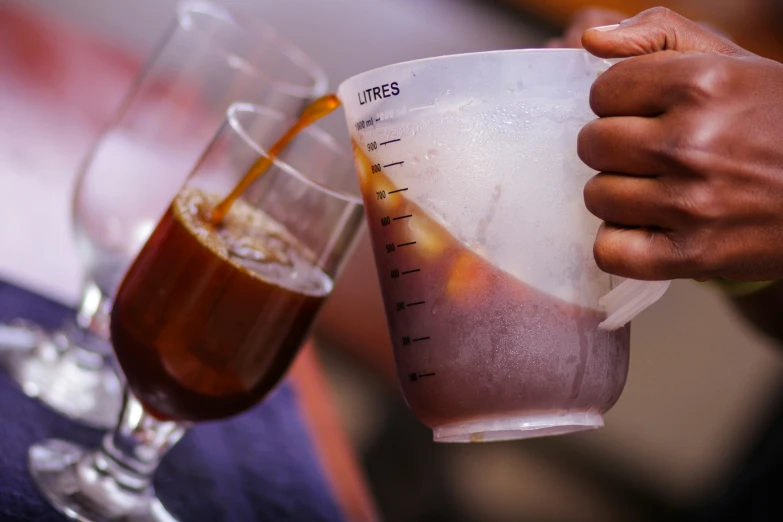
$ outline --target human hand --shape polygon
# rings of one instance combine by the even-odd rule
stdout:
[[[605,221],[596,239],[594,251],[597,264],[607,272],[642,280],[689,278],[701,280],[716,277],[746,281],[783,279],[783,68],[782,64],[756,56],[715,33],[668,10],[660,8],[646,11],[610,31],[586,30],[581,41],[590,53],[606,58],[633,57],[615,65],[597,79],[591,91],[591,107],[600,118],[585,126],[578,139],[579,157],[590,167],[601,172],[585,186],[585,202],[591,212]]]

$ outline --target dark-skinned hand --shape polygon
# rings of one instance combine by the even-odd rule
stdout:
[[[600,117],[583,128],[578,141],[579,158],[599,173],[585,187],[586,208],[605,222],[596,239],[594,253],[598,265],[607,272],[642,280],[689,278],[700,280],[716,277],[746,281],[783,279],[783,65],[750,53],[721,36],[664,8],[655,8],[621,23],[619,27],[610,31],[588,30],[581,36],[584,49],[604,59],[632,57],[613,66],[595,81],[590,100],[593,111]]]

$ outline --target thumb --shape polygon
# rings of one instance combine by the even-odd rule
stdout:
[[[728,39],[668,9],[659,7],[647,10],[615,26],[589,29],[582,35],[582,44],[588,52],[602,58],[619,58],[643,55],[665,50],[685,52],[707,52],[711,51],[734,56],[746,56],[751,54]]]

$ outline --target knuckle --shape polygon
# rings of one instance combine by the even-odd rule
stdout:
[[[692,277],[701,271],[700,263],[701,259],[699,253],[701,249],[693,240],[686,235],[670,233],[667,237],[669,244],[669,254],[665,262],[668,271],[673,275],[681,277]]]
[[[671,210],[677,214],[682,222],[706,224],[715,222],[721,219],[725,212],[725,203],[707,181],[700,181],[689,188],[681,189],[667,187],[667,197],[670,203]]]
[[[687,57],[687,72],[678,86],[681,95],[684,99],[693,103],[702,103],[720,98],[729,81],[730,74],[724,57],[718,53],[710,52],[694,56]]]
[[[669,234],[668,238],[670,243],[672,255],[670,259],[670,269],[675,277],[697,279],[708,279],[716,275],[719,271],[719,262],[715,255],[714,242],[708,233],[696,230],[691,230],[684,232]]]
[[[657,6],[640,13],[639,18],[649,24],[657,26],[664,30],[674,41],[670,42],[671,48],[676,48],[678,37],[682,36],[682,32],[688,30],[691,23],[688,19],[670,8],[662,6]]]
[[[692,218],[700,222],[713,222],[719,220],[724,211],[724,205],[713,189],[707,183],[700,183],[698,187],[690,190],[688,195],[683,200],[682,204]]]
[[[670,19],[675,13],[670,9],[666,7],[660,6],[656,6],[645,11],[641,14],[644,18],[648,18],[654,20],[659,20]]]
[[[712,160],[720,128],[708,120],[695,118],[688,119],[671,127],[678,129],[656,144],[650,145],[653,154],[659,158],[663,163],[676,169],[702,175],[708,173],[712,167]]]

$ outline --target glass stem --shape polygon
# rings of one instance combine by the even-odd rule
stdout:
[[[88,280],[83,287],[81,301],[75,316],[65,326],[63,330],[67,341],[66,349],[79,351],[79,358],[84,365],[99,367],[103,364],[103,357],[111,354],[109,322],[112,303],[112,299],[104,294],[94,282]]]
[[[170,421],[162,421],[151,416],[126,387],[123,404],[118,425],[105,435],[101,446],[93,455],[92,469],[101,475],[111,477],[119,488],[130,494],[141,494],[151,490],[151,481],[160,461],[172,446],[178,442],[188,429],[186,424]]]

